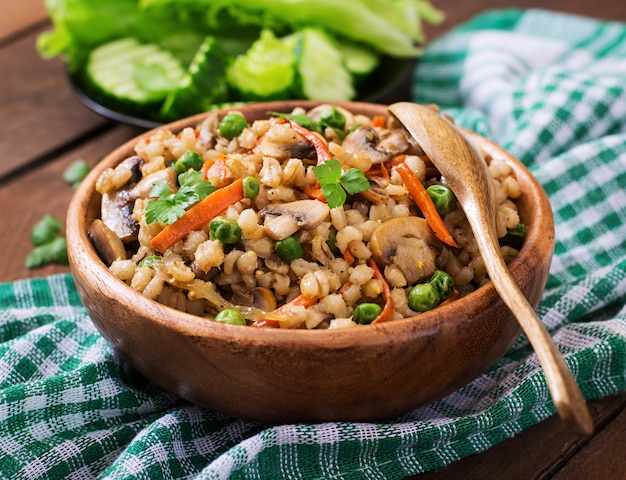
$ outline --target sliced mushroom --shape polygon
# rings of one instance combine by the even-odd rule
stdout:
[[[326,239],[319,235],[316,235],[311,241],[311,255],[312,259],[317,261],[326,266],[330,264],[335,258],[327,243]]]
[[[260,212],[261,217],[266,219],[265,228],[267,234],[276,240],[284,239],[292,234],[298,229],[312,229],[320,225],[330,215],[330,209],[326,203],[316,200],[299,200],[297,201],[281,204],[271,204],[262,209]]]
[[[95,219],[89,227],[88,234],[100,257],[107,266],[109,266],[116,260],[127,258],[127,253],[121,240],[101,219]]]
[[[411,146],[406,134],[401,130],[376,129],[372,127],[363,126],[358,128],[346,136],[342,144],[345,151],[353,154],[360,153],[364,153],[368,155],[374,164],[384,163],[389,160],[394,156],[406,152]]]
[[[268,289],[264,287],[253,287],[253,288],[245,292],[238,291],[233,294],[231,301],[233,304],[256,308],[264,312],[269,312],[275,310],[277,306],[277,301],[273,293]]]
[[[145,177],[136,183],[129,183],[122,189],[109,191],[102,196],[101,207],[101,217],[104,223],[125,243],[136,240],[139,228],[138,224],[132,217],[135,200],[139,198],[143,198],[147,197],[152,186],[159,181],[163,180],[167,181],[172,191],[175,191],[177,187],[175,170],[171,168],[167,168],[155,172]]]
[[[389,195],[385,189],[385,187],[389,184],[388,180],[387,180],[382,177],[370,176],[368,179],[371,185],[369,189],[362,192],[361,191],[359,195],[370,202],[374,204],[386,204],[389,200]]]
[[[373,233],[370,240],[370,247],[374,258],[380,265],[394,265],[399,268],[409,284],[411,284],[428,277],[436,270],[435,260],[441,248],[441,243],[435,236],[425,219],[418,217],[411,216],[407,217],[395,218],[381,224]]]
[[[218,132],[219,118],[218,112],[214,112],[207,115],[207,116],[201,123],[198,128],[199,132],[197,142],[196,144],[197,148],[204,150],[209,150],[214,146],[216,137],[215,132]]]
[[[257,147],[260,154],[275,158],[280,161],[292,158],[309,158],[313,156],[315,151],[311,143],[298,134],[287,124],[287,123],[273,125],[263,136],[259,142]]]

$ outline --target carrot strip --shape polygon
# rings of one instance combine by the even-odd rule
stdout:
[[[386,123],[386,118],[383,116],[374,116],[372,120],[371,125],[373,127],[384,127]]]
[[[354,263],[355,259],[354,255],[352,254],[348,248],[347,247],[343,254],[343,257],[346,262],[350,265],[351,265]]]
[[[385,304],[381,312],[371,323],[380,323],[392,320],[394,311],[393,302],[391,296],[391,291],[389,286],[379,269],[374,259],[371,258],[367,260],[369,265],[374,271],[374,278],[382,282],[382,293]]]
[[[389,165],[387,166],[392,167],[397,166],[403,163],[406,159],[406,155],[402,154],[392,157],[392,158],[388,163]]]
[[[337,292],[338,294],[343,295],[352,285],[352,284],[349,280],[342,285],[342,286]]]
[[[209,221],[226,210],[229,206],[234,204],[243,198],[243,188],[241,179],[238,179],[231,184],[223,188],[217,190],[187,210],[183,216],[173,223],[167,226],[151,240],[151,244],[154,248],[162,253],[177,242],[182,239],[190,232],[200,228]]]
[[[383,170],[381,165],[374,167],[371,168],[365,172],[363,174],[367,177],[374,177],[372,176],[381,177],[383,176]]]
[[[305,193],[310,197],[317,200],[324,202],[326,202],[326,199],[323,194],[320,186],[317,182],[316,185],[303,187],[302,190]]]
[[[291,125],[292,129],[305,138],[315,149],[317,156],[317,164],[320,165],[325,161],[333,158],[326,144],[323,139],[313,132],[304,127],[303,127],[293,120],[289,120],[289,124]]]
[[[390,177],[389,172],[385,165],[386,164],[381,164],[381,175],[384,179],[389,180]]]
[[[291,301],[279,307],[273,311],[268,314],[268,318],[260,318],[253,322],[252,326],[263,328],[268,327],[275,328],[280,326],[280,321],[275,319],[271,318],[273,315],[278,313],[289,307],[296,306],[302,306],[306,308],[313,305],[318,301],[318,297],[307,297],[302,294],[295,298]]]
[[[395,167],[407,187],[411,196],[422,212],[429,225],[434,232],[437,238],[448,245],[453,247],[457,247],[457,245],[444,223],[429,195],[419,179],[415,176],[405,162]]]

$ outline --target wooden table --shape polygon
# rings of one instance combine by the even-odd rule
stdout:
[[[0,262],[0,281],[4,282],[68,271],[67,267],[51,265],[35,270],[26,270],[24,263],[31,246],[30,235],[31,227],[47,213],[63,220],[73,189],[61,179],[63,170],[76,159],[83,159],[92,165],[115,147],[141,132],[138,128],[116,124],[90,111],[75,99],[65,78],[63,64],[60,60],[44,61],[39,58],[34,47],[37,34],[50,27],[40,0],[24,0],[18,3],[6,2],[3,19],[0,23],[0,153],[0,203],[1,213],[0,232],[4,253]],[[564,429],[555,416],[483,453],[466,458],[442,470],[419,475],[417,480],[472,479],[596,479],[600,480],[626,478],[626,456],[622,453],[626,441],[626,393],[589,403],[597,430],[591,439],[581,442]],[[527,0],[515,2],[515,7],[539,7],[613,20],[626,21],[626,2],[618,0]],[[447,20],[442,26],[426,28],[430,39],[485,9],[514,6],[503,0],[432,0],[435,4],[447,12]]]

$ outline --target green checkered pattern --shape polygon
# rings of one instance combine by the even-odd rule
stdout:
[[[70,276],[58,275],[0,285],[0,477],[20,479],[131,479],[195,478],[200,479],[396,479],[438,468],[491,447],[555,413],[542,372],[524,335],[492,369],[450,396],[402,416],[378,423],[336,423],[269,426],[235,419],[187,403],[147,382],[116,356],[94,328],[81,305]],[[556,251],[548,283],[538,311],[564,355],[587,400],[626,390],[626,25],[536,11],[489,11],[429,45],[415,75],[414,100],[440,104],[461,124],[479,131],[517,155],[543,184],[551,200],[556,220]]]

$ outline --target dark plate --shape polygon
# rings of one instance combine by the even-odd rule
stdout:
[[[362,84],[358,88],[356,100],[375,103],[387,104],[399,101],[410,100],[413,74],[415,59],[397,59],[385,57],[375,72]],[[76,97],[88,108],[105,117],[118,122],[147,129],[152,129],[166,122],[158,118],[158,112],[141,112],[141,114],[124,110],[119,107],[108,104],[104,101],[93,97],[89,92],[81,75],[68,73],[69,83]]]

